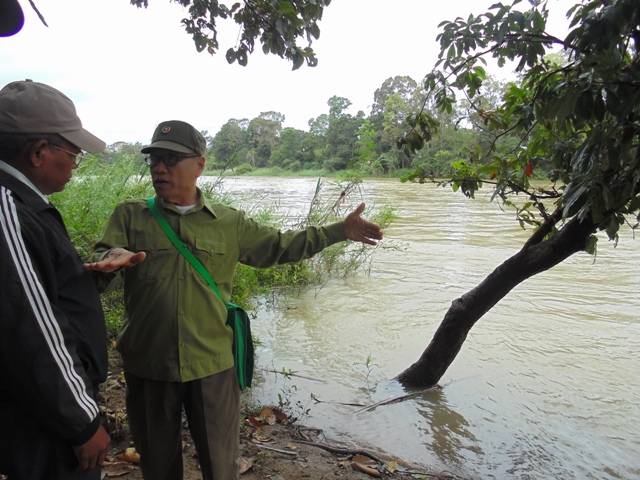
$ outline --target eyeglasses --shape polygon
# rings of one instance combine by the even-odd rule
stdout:
[[[192,158],[199,157],[199,155],[192,155],[180,156],[173,154],[167,154],[162,156],[154,155],[150,155],[144,158],[145,163],[151,167],[156,167],[161,161],[165,165],[169,167],[175,166],[180,161],[188,158]]]
[[[84,159],[84,155],[82,152],[78,153],[74,153],[57,146],[58,145],[50,144],[48,145],[52,147],[62,151],[74,157],[73,160],[75,165],[78,166]]]

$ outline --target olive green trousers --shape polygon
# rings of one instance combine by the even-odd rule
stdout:
[[[168,382],[143,379],[125,371],[125,378],[127,385],[126,398],[127,416],[135,447],[140,455],[140,467],[145,480],[183,480],[182,431],[182,415],[184,411],[195,447],[204,480],[238,480],[239,429],[240,393],[235,370],[232,368],[205,378],[187,382]]]

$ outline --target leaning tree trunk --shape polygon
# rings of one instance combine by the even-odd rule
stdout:
[[[542,240],[558,219],[560,212],[556,212],[546,225],[537,231],[519,252],[498,267],[476,287],[453,302],[430,343],[417,362],[398,375],[396,379],[407,387],[430,387],[437,384],[457,355],[469,331],[477,321],[515,287],[528,278],[551,268],[577,252],[584,251],[588,237],[597,230],[591,219],[586,219],[581,222],[575,217],[550,239]]]

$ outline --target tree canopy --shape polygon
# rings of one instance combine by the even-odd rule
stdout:
[[[439,112],[450,112],[460,96],[468,102],[468,113],[475,114],[478,128],[490,133],[493,141],[486,147],[471,151],[465,161],[459,163],[451,184],[470,196],[485,183],[493,184],[495,196],[510,204],[509,194],[525,194],[530,200],[519,208],[519,220],[553,231],[558,221],[572,218],[587,219],[615,240],[621,224],[637,225],[638,195],[640,177],[638,139],[640,132],[640,68],[638,55],[640,3],[633,0],[604,1],[596,0],[574,6],[570,11],[572,30],[564,40],[546,34],[547,2],[536,2],[530,10],[520,11],[515,8],[521,1],[517,0],[511,5],[496,4],[484,14],[441,24],[443,31],[438,37],[441,47],[437,68],[425,78],[425,87]],[[488,54],[495,57],[500,65],[515,60],[520,77],[519,81],[508,84],[498,104],[487,108],[481,101],[487,78],[483,65]],[[399,143],[410,152],[420,150],[438,127],[436,119],[425,110],[409,119],[413,128]],[[550,186],[534,188],[530,181],[537,170],[549,177]],[[519,142],[507,150],[499,148],[499,140],[506,135],[517,135]],[[546,56],[547,48],[554,45],[562,47],[562,64]],[[421,178],[418,170],[412,178]],[[586,247],[593,252],[593,242]]]

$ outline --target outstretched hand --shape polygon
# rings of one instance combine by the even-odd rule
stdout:
[[[372,245],[377,245],[376,240],[380,240],[384,237],[380,226],[361,217],[361,215],[365,208],[365,204],[361,203],[358,207],[345,218],[344,223],[344,230],[348,239]]]
[[[123,248],[112,248],[107,254],[104,259],[98,262],[88,263],[84,263],[84,269],[92,271],[97,271],[103,273],[112,273],[122,268],[129,267],[136,265],[143,261],[146,257],[146,253],[144,252],[133,253]]]

